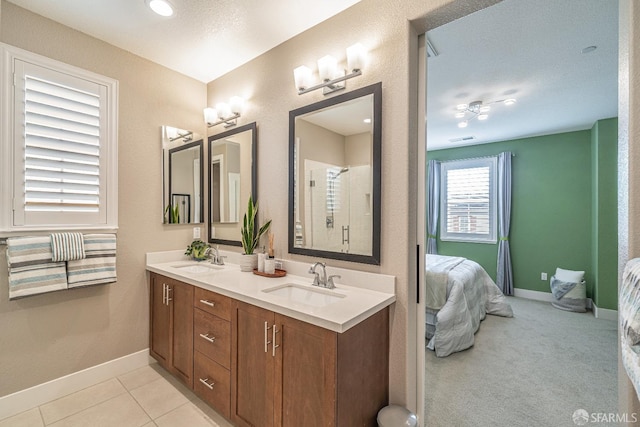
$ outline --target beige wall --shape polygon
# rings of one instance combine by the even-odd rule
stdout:
[[[185,248],[191,240],[192,226],[162,226],[161,125],[171,125],[205,134],[202,110],[206,103],[206,85],[27,11],[5,1],[1,1],[0,41],[119,80],[119,221],[117,271],[119,280],[115,284],[30,297],[9,302],[6,263],[0,262],[0,379],[0,397],[140,350],[148,348],[148,287],[145,276],[145,252]],[[0,246],[0,259],[4,259],[6,246]]]
[[[618,179],[619,197],[619,256],[620,270],[628,259],[640,257],[640,63],[640,6],[636,0],[620,0],[620,32],[621,36],[619,53],[620,57],[619,78],[619,152],[618,161],[619,175]],[[640,416],[640,403],[620,361],[618,371],[619,383],[619,406],[621,412]],[[623,277],[620,271],[619,278]]]
[[[288,111],[325,99],[321,90],[299,96],[294,88],[293,69],[300,65],[313,67],[318,58],[330,54],[343,62],[347,46],[360,42],[369,49],[369,62],[362,75],[345,83],[348,91],[382,81],[383,88],[382,181],[382,201],[381,266],[374,266],[329,260],[328,265],[396,275],[397,300],[391,314],[390,389],[390,402],[405,404],[415,410],[416,402],[410,400],[416,389],[415,358],[415,272],[417,159],[417,35],[436,23],[444,23],[496,1],[477,1],[417,0],[406,2],[387,0],[364,0],[347,10],[286,42],[208,85],[208,106],[238,95],[248,100],[246,111],[240,120],[242,124],[257,121],[259,130],[258,141],[258,190],[261,218],[273,218],[272,230],[275,234],[276,256],[303,261],[312,261],[309,257],[287,254],[287,230],[288,158]]]

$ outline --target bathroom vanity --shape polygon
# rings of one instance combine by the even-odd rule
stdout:
[[[395,301],[394,277],[327,267],[332,274],[340,274],[351,287],[339,283],[331,290],[311,286],[312,277],[306,273],[309,264],[286,262],[287,277],[267,278],[240,271],[232,253],[227,254],[231,262],[224,266],[186,261],[181,251],[147,254],[150,288],[150,353],[161,365],[194,391],[200,397],[237,426],[375,426],[377,411],[388,404],[389,306]]]

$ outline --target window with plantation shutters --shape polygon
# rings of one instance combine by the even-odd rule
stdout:
[[[440,232],[441,240],[496,243],[496,171],[497,157],[476,159],[451,161],[441,163],[441,195],[441,228]]]
[[[11,168],[13,186],[10,219],[7,229],[70,229],[115,228],[117,224],[117,177],[116,112],[117,81],[31,54],[19,55],[25,51],[17,51],[11,61],[12,69],[11,90],[13,94],[11,131],[12,160]]]

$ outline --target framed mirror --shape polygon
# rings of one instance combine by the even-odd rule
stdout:
[[[194,140],[198,138],[193,132],[169,126],[162,126],[163,142],[163,224],[191,224],[204,222],[203,195],[204,174],[203,169],[203,140]]]
[[[381,83],[366,87],[290,111],[289,132],[289,253],[380,265],[381,129]]]
[[[255,122],[216,135],[210,136],[208,140],[209,160],[208,164],[209,194],[209,242],[237,246],[241,246],[241,230],[242,222],[249,196],[256,200],[257,196],[257,127]]]

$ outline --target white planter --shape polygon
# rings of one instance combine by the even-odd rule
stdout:
[[[244,272],[250,272],[257,268],[258,262],[258,256],[255,252],[254,254],[246,255],[247,254],[242,254],[240,262],[240,270]]]

